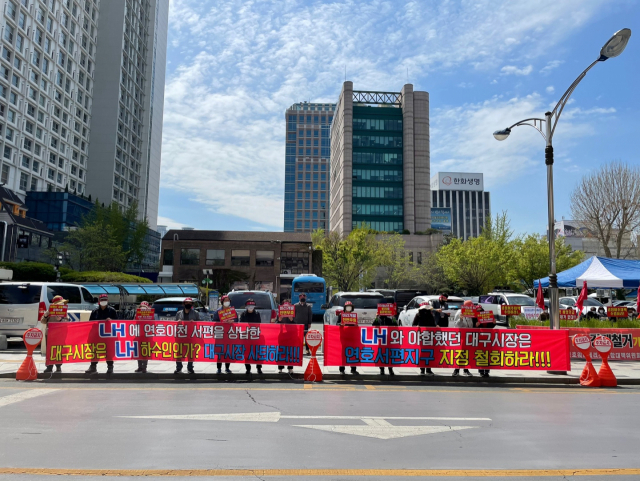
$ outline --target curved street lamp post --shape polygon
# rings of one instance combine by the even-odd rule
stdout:
[[[625,28],[615,33],[601,49],[599,58],[590,65],[580,74],[563,95],[551,112],[545,112],[545,119],[535,118],[530,118],[522,120],[505,129],[496,131],[492,134],[496,140],[503,141],[510,135],[512,128],[525,125],[533,127],[542,135],[546,142],[545,155],[545,163],[547,167],[548,230],[550,264],[549,285],[550,329],[559,329],[559,303],[556,264],[554,223],[555,225],[553,185],[553,168],[554,158],[552,140],[558,120],[569,98],[577,86],[591,68],[598,63],[620,55],[624,50],[631,35],[631,29]]]

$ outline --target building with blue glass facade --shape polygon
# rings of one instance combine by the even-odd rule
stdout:
[[[317,229],[328,229],[329,189],[330,126],[336,104],[303,102],[294,104],[285,112],[286,126],[285,189],[284,232],[310,232]]]
[[[381,232],[418,233],[430,230],[430,215],[429,98],[427,92],[413,91],[413,86],[407,83],[400,92],[354,91],[352,82],[346,81],[343,85],[331,128],[331,161],[330,229],[346,235],[354,228],[365,225]]]

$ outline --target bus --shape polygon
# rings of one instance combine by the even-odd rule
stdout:
[[[298,300],[298,296],[303,293],[306,294],[307,302],[311,305],[313,314],[315,316],[324,316],[324,311],[321,306],[326,303],[327,296],[326,293],[326,284],[324,279],[312,274],[296,276],[292,281],[292,291],[291,302],[295,304]]]

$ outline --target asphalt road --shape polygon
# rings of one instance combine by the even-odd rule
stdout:
[[[431,479],[563,479],[582,473],[572,479],[640,479],[640,418],[637,414],[640,389],[590,390],[578,387],[548,388],[462,387],[410,387],[377,385],[245,383],[222,384],[190,383],[141,384],[129,383],[21,384],[11,380],[0,380],[0,479],[33,479],[48,474],[74,474],[76,479],[127,478],[143,474],[187,479],[202,476],[224,479],[316,480],[401,479],[437,475]],[[500,470],[488,474],[478,470]]]

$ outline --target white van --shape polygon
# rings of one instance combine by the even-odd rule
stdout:
[[[42,316],[48,309],[51,301],[56,295],[60,295],[69,301],[69,311],[85,311],[97,308],[97,299],[84,287],[73,284],[42,282],[2,282],[0,286],[0,335],[15,337],[22,337],[25,331],[30,328],[35,327]]]
[[[328,305],[323,305],[321,309],[325,309],[324,320],[324,324],[331,325],[336,325],[337,321],[337,311],[344,311],[344,306],[347,301],[351,301],[354,308],[354,312],[358,314],[358,324],[368,325],[372,324],[376,317],[378,304],[385,303],[385,297],[378,292],[337,292],[331,299]]]

